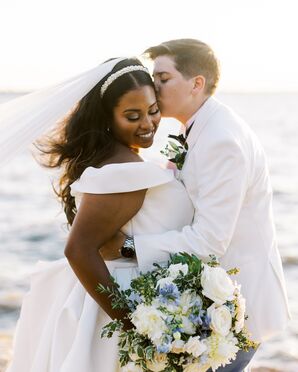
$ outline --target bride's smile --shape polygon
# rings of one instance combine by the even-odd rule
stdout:
[[[124,145],[134,148],[150,147],[153,142],[154,136],[157,130],[160,119],[160,114],[153,88],[149,86],[144,86],[130,91],[122,96],[114,110],[114,121],[112,127],[112,131],[115,138]]]

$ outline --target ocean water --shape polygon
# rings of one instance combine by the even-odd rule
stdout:
[[[282,334],[261,346],[255,357],[254,366],[262,365],[286,371],[298,372],[298,296],[296,295],[298,286],[298,93],[268,94],[232,94],[222,93],[217,97],[230,106],[248,122],[260,139],[267,153],[274,192],[274,212],[280,251],[282,256],[292,317],[288,327]],[[34,160],[29,151],[26,151],[0,170],[0,335],[9,332],[13,333],[23,296],[29,286],[29,278],[28,274],[38,260],[53,260],[62,257],[67,234],[66,221],[52,190],[51,183],[56,174],[40,167]],[[153,147],[143,153],[144,157],[164,162],[158,150],[165,146],[167,133],[178,132],[178,124],[173,120],[164,120],[161,124]],[[0,94],[0,103],[15,97],[15,94]]]

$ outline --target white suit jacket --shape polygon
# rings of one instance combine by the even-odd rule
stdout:
[[[285,328],[289,317],[288,305],[281,259],[277,247],[272,211],[272,190],[269,179],[267,163],[263,149],[255,135],[245,123],[227,107],[211,96],[199,110],[187,140],[189,148],[184,164],[179,176],[186,188],[195,208],[193,224],[185,227],[180,231],[170,231],[162,234],[134,236],[138,263],[141,270],[145,271],[151,268],[153,262],[167,261],[170,253],[182,251],[192,253],[205,260],[212,254],[220,258],[221,265],[227,269],[237,267],[241,271],[233,278],[241,285],[242,293],[246,299],[246,311],[249,316],[247,326],[255,341],[263,341]]]

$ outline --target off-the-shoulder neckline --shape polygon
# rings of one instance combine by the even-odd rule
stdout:
[[[91,167],[87,167],[83,172],[79,179],[74,182],[71,186],[73,197],[75,192],[98,193],[108,193],[125,192],[155,187],[172,181],[174,178],[173,170],[163,168],[159,165],[155,163],[146,161],[144,162],[112,163],[104,165],[100,168]],[[114,182],[105,182],[108,180],[112,180]]]
[[[106,164],[100,167],[98,167],[90,166],[85,169],[83,173],[88,169],[101,170],[105,168],[118,167],[122,167],[130,165],[134,166],[139,165],[146,166],[150,166],[161,169],[162,170],[167,170],[167,169],[162,167],[162,166],[152,162],[148,161],[142,161],[138,162],[130,162],[116,163],[112,163]]]

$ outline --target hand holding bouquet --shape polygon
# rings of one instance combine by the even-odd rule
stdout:
[[[155,264],[156,268],[132,280],[130,289],[121,292],[116,282],[113,290],[98,286],[99,291],[109,293],[114,307],[127,310],[134,328],[124,332],[123,322],[119,320],[112,321],[103,328],[102,337],[111,337],[115,331],[119,331],[119,357],[123,372],[164,371],[204,372],[210,368],[214,371],[218,368],[226,365],[236,358],[236,354],[240,349],[246,350],[257,345],[250,340],[244,325],[245,315],[245,300],[242,296],[238,285],[231,280],[230,275],[237,273],[237,269],[226,271],[220,267],[215,257],[211,256],[210,262],[204,263],[195,256],[183,252],[172,256],[166,266]]]

